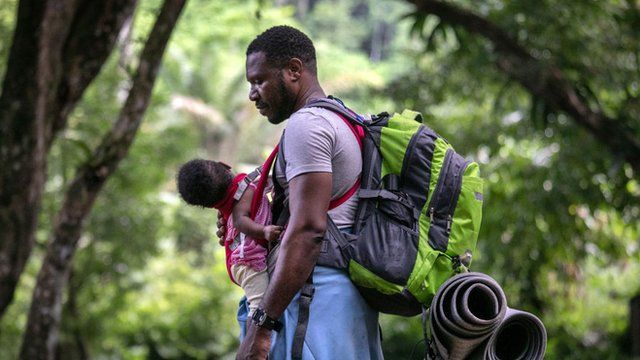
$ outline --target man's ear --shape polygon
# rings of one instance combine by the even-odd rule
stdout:
[[[301,78],[304,67],[304,66],[301,60],[297,58],[291,58],[288,64],[287,65],[286,72],[292,82],[296,82],[297,81]]]

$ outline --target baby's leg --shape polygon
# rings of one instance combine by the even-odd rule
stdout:
[[[231,270],[233,276],[236,282],[243,288],[249,304],[249,310],[248,318],[250,319],[253,314],[258,307],[260,303],[268,285],[268,275],[266,270],[257,271],[246,265],[232,265]]]

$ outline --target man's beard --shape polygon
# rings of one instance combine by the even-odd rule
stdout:
[[[285,85],[283,77],[281,71],[278,76],[278,87],[279,103],[275,112],[272,116],[267,118],[270,123],[274,124],[278,124],[288,119],[294,111],[295,103],[295,96],[289,92]]]

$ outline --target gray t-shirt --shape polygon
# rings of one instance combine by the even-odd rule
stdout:
[[[325,172],[332,173],[332,200],[339,198],[351,188],[360,176],[362,165],[361,151],[356,137],[346,123],[340,117],[330,110],[316,107],[302,109],[296,112],[289,118],[284,135],[283,148],[280,153],[284,155],[284,160],[276,161],[276,177],[288,198],[288,182],[299,175],[312,172]],[[356,193],[349,200],[328,212],[332,219],[339,228],[353,227],[358,198]],[[287,171],[282,171],[285,166]]]

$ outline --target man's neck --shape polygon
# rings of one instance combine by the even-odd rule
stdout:
[[[313,101],[318,99],[325,98],[326,94],[318,83],[315,83],[314,85],[302,90],[295,105],[295,109],[294,112],[299,110],[307,104]]]

